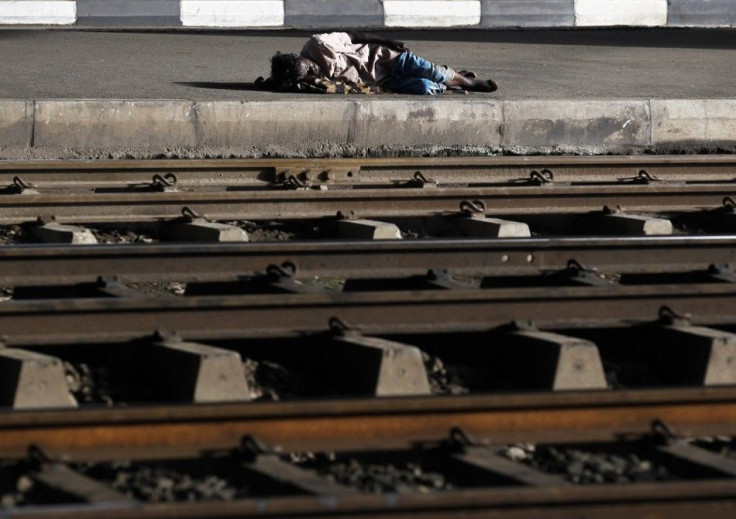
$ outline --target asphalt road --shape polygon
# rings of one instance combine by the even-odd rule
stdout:
[[[473,95],[507,99],[601,98],[610,99],[641,98],[736,98],[736,30],[623,29],[619,30],[585,30],[491,31],[463,30],[441,31],[397,31],[389,34],[406,42],[413,51],[435,62],[477,71],[481,76],[494,78],[500,85],[498,93]],[[290,31],[139,31],[0,29],[0,98],[33,99],[58,98],[195,99],[232,99],[258,101],[287,98],[308,101],[312,96],[253,91],[250,82],[269,71],[269,58],[275,51],[298,52],[309,33]]]

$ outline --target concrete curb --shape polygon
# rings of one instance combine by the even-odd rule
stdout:
[[[180,0],[76,0],[77,8],[77,23],[81,25],[102,26],[106,25],[137,26],[143,25],[160,26],[176,26],[181,24],[180,17]]]
[[[66,25],[74,24],[76,20],[76,2],[72,0],[0,0],[0,24],[16,25],[21,24],[33,24]]]
[[[322,142],[338,147],[348,145],[353,109],[352,102],[334,102],[317,100],[309,103],[297,104],[287,101],[261,102],[215,101],[198,102],[195,106],[197,117],[195,125],[199,145],[209,148],[237,149],[244,148],[262,148],[273,145],[284,146],[297,150]],[[183,143],[176,142],[173,146],[183,146]]]
[[[213,27],[259,27],[284,26],[284,5],[282,0],[181,0],[181,21],[184,26]]]
[[[575,23],[575,11],[574,0],[538,0],[531,2],[527,0],[482,0],[481,13],[482,13],[481,26],[488,27],[573,27]]]
[[[193,102],[182,100],[49,100],[35,102],[33,146],[55,148],[153,149],[164,148],[174,142],[177,146],[192,147],[197,145]]]
[[[664,26],[667,22],[668,0],[575,0],[575,25],[584,27],[608,25],[621,26]]]
[[[406,148],[421,146],[466,146],[493,149],[501,146],[501,126],[503,122],[503,102],[494,100],[455,100],[435,102],[396,100],[376,100],[367,102],[354,100],[354,116],[351,126],[351,136],[349,144],[361,148],[368,148],[389,144]]]
[[[656,144],[668,144],[724,142],[736,142],[736,99],[691,99],[689,100],[651,100],[652,122],[652,142]]]
[[[284,0],[285,21],[284,25],[288,27],[344,27],[348,28],[359,27],[381,27],[384,22],[383,4],[377,0]]]
[[[504,102],[504,147],[543,147],[547,146],[568,147],[592,146],[605,148],[626,146],[633,147],[646,147],[653,144],[650,140],[650,130],[651,122],[649,100],[618,100],[610,101],[588,100],[557,100],[553,102],[533,100]]]
[[[481,18],[481,3],[477,0],[383,0],[384,16],[384,25],[388,27],[439,27],[468,26],[479,25]]]
[[[372,154],[381,149],[412,153],[421,150],[426,153],[446,149],[465,150],[471,153],[622,153],[663,150],[736,150],[736,99],[648,100],[533,100],[455,99],[417,100],[348,98],[335,100],[253,102],[165,100],[0,100],[0,159],[11,159],[21,155],[51,158],[111,156],[270,156],[332,156],[347,153]]]
[[[422,27],[429,28],[469,26],[483,28],[506,27],[572,27],[611,26],[648,27],[654,26],[701,27],[736,27],[736,1],[732,0],[383,0],[0,0],[0,24],[68,25],[76,23],[87,26],[170,27],[178,26],[255,28],[260,27],[291,27],[305,29],[347,27]]]
[[[32,101],[14,100],[2,100],[0,103],[0,148],[16,146],[30,146],[33,140],[34,107]]]

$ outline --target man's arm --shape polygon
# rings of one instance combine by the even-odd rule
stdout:
[[[405,43],[401,41],[385,38],[372,33],[352,31],[347,32],[353,44],[354,43],[367,43],[378,44],[399,51],[404,51],[409,50],[405,45]]]

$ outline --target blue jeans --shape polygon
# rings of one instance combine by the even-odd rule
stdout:
[[[390,79],[383,84],[392,91],[397,93],[431,95],[445,93],[446,87],[444,83],[454,78],[455,71],[449,67],[436,65],[410,51],[406,51],[399,56],[394,65]]]

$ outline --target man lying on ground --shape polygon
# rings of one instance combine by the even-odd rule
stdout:
[[[471,91],[492,92],[497,89],[496,82],[478,79],[474,73],[466,71],[457,72],[447,66],[436,65],[418,56],[405,47],[404,43],[365,33],[347,32],[334,32],[311,36],[299,55],[278,53],[272,57],[272,71],[269,86],[278,90],[315,91],[326,90],[325,81],[346,85],[353,91],[361,91],[366,88],[373,92],[385,90],[397,93],[431,95],[444,93],[448,87]]]

